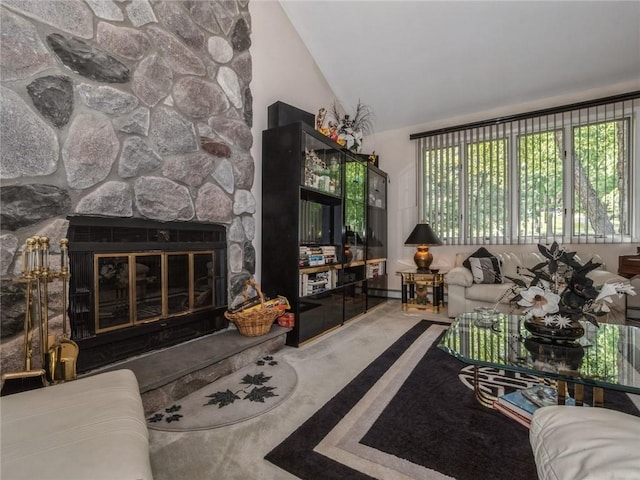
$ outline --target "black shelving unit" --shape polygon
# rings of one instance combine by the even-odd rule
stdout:
[[[285,295],[295,316],[295,326],[287,338],[287,344],[295,346],[338,326],[377,303],[368,300],[368,285],[377,285],[378,294],[386,287],[386,281],[381,284],[378,265],[369,264],[368,253],[385,251],[385,258],[375,257],[381,262],[386,262],[386,249],[371,250],[367,245],[367,238],[372,233],[377,240],[386,244],[386,212],[382,223],[382,207],[377,207],[375,219],[369,215],[370,180],[369,173],[373,167],[303,122],[268,129],[263,132],[263,154],[262,265],[261,288],[266,296]],[[377,275],[369,279],[368,274],[375,270]],[[367,226],[371,218],[373,226]],[[386,189],[384,201],[386,207]]]

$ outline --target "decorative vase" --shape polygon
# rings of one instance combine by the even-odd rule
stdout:
[[[475,307],[474,311],[476,315],[475,324],[480,327],[491,327],[497,319],[495,314],[499,313],[495,309],[488,307]]]
[[[532,317],[524,320],[524,328],[528,331],[535,337],[540,337],[548,339],[552,341],[573,341],[583,336],[585,332],[584,328],[578,321],[571,321],[569,325],[565,327],[561,327],[556,325],[549,325],[545,324],[544,319],[540,317]]]
[[[350,249],[350,245],[345,245],[344,250],[344,262],[347,263],[351,263],[351,262],[353,259],[353,253]]]
[[[566,369],[567,367],[572,370],[578,370],[582,364],[584,353],[584,348],[578,342],[572,342],[556,343],[543,338],[529,337],[524,342],[525,348],[529,351],[534,362],[541,362],[553,366]]]

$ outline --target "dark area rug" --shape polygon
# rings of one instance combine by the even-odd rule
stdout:
[[[412,478],[442,478],[437,472],[461,480],[503,479],[516,480],[532,480],[537,478],[534,462],[528,439],[529,430],[498,412],[481,406],[477,402],[472,391],[460,381],[459,376],[466,365],[437,348],[437,339],[414,367],[390,401],[358,442],[364,450],[380,452],[380,458],[416,465],[419,473]],[[441,323],[422,321],[408,331],[290,436],[267,455],[266,459],[294,475],[306,480],[385,478],[385,474],[365,474],[313,450],[354,407],[427,329]],[[640,414],[625,394],[607,390],[605,399],[607,407],[635,414]]]

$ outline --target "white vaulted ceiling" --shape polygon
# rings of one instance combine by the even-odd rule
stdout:
[[[383,131],[579,92],[628,81],[640,91],[640,1],[628,1],[322,1],[280,0],[281,5],[340,101],[349,111],[359,100],[372,107],[376,117],[375,131]]]

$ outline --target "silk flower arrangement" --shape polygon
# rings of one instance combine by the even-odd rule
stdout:
[[[508,277],[514,284],[513,291],[516,295],[511,299],[523,308],[523,313],[528,317],[540,317],[547,327],[567,328],[574,322],[583,318],[598,327],[597,318],[609,313],[614,296],[635,295],[634,289],[628,282],[607,282],[600,286],[594,286],[593,280],[586,275],[602,265],[590,260],[583,266],[576,257],[576,252],[568,252],[555,241],[550,248],[539,244],[537,249],[546,260],[530,268],[519,278]]]

